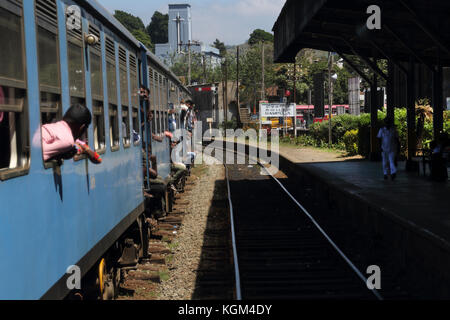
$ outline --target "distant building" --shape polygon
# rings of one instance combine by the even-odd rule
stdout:
[[[191,6],[188,4],[169,4],[168,43],[162,44],[155,44],[155,54],[169,66],[171,63],[171,58],[184,53],[188,53],[188,44],[190,44],[191,53],[199,53],[203,55],[207,63],[216,66],[220,64],[220,51],[216,48],[205,45],[201,42],[196,45],[192,39],[192,29]]]

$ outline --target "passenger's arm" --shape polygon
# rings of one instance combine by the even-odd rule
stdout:
[[[163,137],[156,135],[152,133],[152,139],[159,142],[163,142]]]
[[[91,162],[95,164],[99,164],[102,163],[102,159],[101,158],[95,151],[91,150],[89,146],[81,141],[77,140],[76,145],[80,148],[81,152],[81,153],[86,154]]]

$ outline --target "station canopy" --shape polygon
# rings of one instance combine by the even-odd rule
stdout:
[[[311,0],[287,0],[273,28],[275,39],[274,61],[280,63],[293,62],[296,55],[302,48],[309,48],[340,53],[398,61],[409,61],[411,56],[415,62],[423,63],[431,68],[435,65],[450,66],[450,1],[445,0]],[[371,14],[366,11],[370,5],[377,5],[381,10],[381,30],[368,30],[367,21]]]

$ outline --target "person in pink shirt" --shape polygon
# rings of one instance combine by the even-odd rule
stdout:
[[[55,123],[42,125],[42,145],[44,161],[47,161],[53,159],[70,159],[77,154],[86,154],[91,161],[96,164],[101,163],[101,160],[97,154],[91,150],[89,148],[87,144],[79,140],[87,130],[92,120],[92,116],[89,110],[83,105],[78,104],[69,108],[63,118],[63,120]]]

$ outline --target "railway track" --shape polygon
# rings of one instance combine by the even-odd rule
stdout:
[[[320,225],[284,186],[280,180],[273,176],[260,175],[261,165],[225,165],[226,170],[231,218],[232,237],[235,266],[236,299],[350,299],[383,300],[379,291],[367,289],[366,278],[328,235],[328,229],[333,233],[333,229],[342,227],[322,220]],[[326,225],[327,233],[322,225]]]

